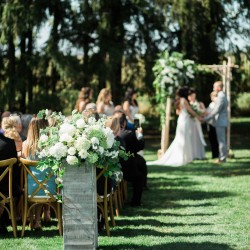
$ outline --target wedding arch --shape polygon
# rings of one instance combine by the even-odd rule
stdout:
[[[156,77],[154,83],[153,83],[156,90],[156,99],[160,105],[161,121],[162,130],[161,137],[161,148],[158,152],[158,157],[168,149],[169,139],[170,118],[171,114],[171,99],[170,95],[172,94],[173,88],[178,86],[180,81],[187,83],[189,78],[193,78],[194,71],[201,71],[208,70],[216,73],[220,75],[224,86],[224,90],[226,94],[228,101],[228,116],[227,139],[227,152],[229,157],[232,156],[231,147],[231,137],[230,139],[231,131],[231,88],[232,72],[232,68],[237,68],[238,66],[233,64],[230,57],[227,58],[227,61],[223,61],[223,65],[197,65],[191,60],[184,60],[182,53],[174,52],[170,56],[168,52],[164,52],[153,68]],[[167,92],[167,89],[171,91]]]

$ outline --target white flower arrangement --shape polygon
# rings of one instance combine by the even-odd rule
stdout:
[[[45,117],[45,119],[54,118],[56,126],[52,127],[48,127],[40,131],[40,138],[38,143],[40,160],[39,165],[40,169],[50,168],[55,172],[61,172],[60,178],[63,174],[63,167],[68,164],[74,166],[80,166],[81,162],[85,161],[97,167],[102,168],[107,167],[106,176],[112,177],[114,173],[120,170],[119,157],[126,159],[128,155],[122,147],[121,149],[119,142],[115,140],[113,132],[110,128],[105,126],[106,119],[102,118],[98,121],[93,117],[87,118],[82,114],[73,111],[71,116],[68,118],[64,117],[61,113],[53,113],[49,116],[44,110],[39,112],[38,117]]]
[[[177,88],[180,86],[187,84],[190,80],[194,78],[194,76],[196,69],[196,65],[193,60],[184,59],[184,55],[178,52],[174,52],[170,55],[168,51],[161,54],[159,59],[156,62],[153,68],[154,76],[155,74],[155,79],[153,83],[156,93],[155,99],[159,103],[161,116],[161,123],[163,124],[165,120],[165,108],[167,96],[173,95]]]

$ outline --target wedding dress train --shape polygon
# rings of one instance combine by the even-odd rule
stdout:
[[[173,141],[167,150],[164,154],[159,160],[147,162],[147,165],[156,165],[173,166],[175,167],[184,165],[191,162],[193,159],[192,141],[191,134],[191,122],[193,122],[191,117],[186,108],[184,105],[184,101],[185,100],[181,99],[181,106],[182,108],[179,115],[177,122],[176,133],[175,137]]]

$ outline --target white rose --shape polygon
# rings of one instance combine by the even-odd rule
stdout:
[[[84,150],[79,151],[79,155],[81,159],[86,159],[88,155],[88,152],[87,151],[83,149]]]
[[[67,163],[70,165],[74,165],[78,164],[78,158],[75,156],[68,155],[66,159]]]
[[[45,142],[49,141],[48,140],[48,136],[43,134],[44,135],[41,135],[39,140],[44,143]]]
[[[76,153],[76,149],[74,147],[70,147],[68,150],[68,154],[71,155],[75,155]]]
[[[83,128],[84,128],[85,124],[85,123],[84,119],[80,118],[82,119],[78,119],[76,122],[76,127],[80,129]]]

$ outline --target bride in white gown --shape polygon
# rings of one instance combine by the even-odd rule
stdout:
[[[191,115],[199,119],[201,118],[192,110],[187,100],[188,94],[188,87],[181,87],[177,92],[177,100],[176,104],[177,112],[179,115],[177,122],[176,133],[175,137],[172,143],[164,154],[160,159],[155,161],[147,162],[147,165],[154,165],[175,166],[181,166],[191,162],[194,159],[192,149],[192,144],[191,125],[192,119]]]

